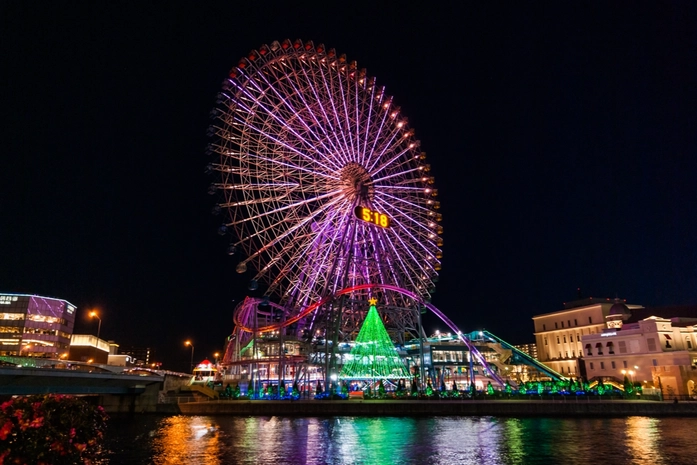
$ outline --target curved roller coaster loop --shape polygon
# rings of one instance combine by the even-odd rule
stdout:
[[[278,330],[293,324],[315,311],[323,305],[343,295],[362,290],[388,290],[396,292],[412,299],[417,304],[426,308],[443,321],[468,349],[477,362],[487,370],[490,376],[503,386],[505,383],[495,370],[491,368],[479,351],[449,318],[432,303],[424,301],[418,294],[394,285],[384,284],[363,284],[341,289],[333,294],[329,295],[309,306],[292,317],[282,322],[255,328],[247,326],[240,319],[249,312],[248,305],[240,305],[234,316],[235,325],[241,330],[251,333],[260,333]],[[283,309],[280,305],[268,303],[275,308]],[[244,302],[251,298],[247,297]]]

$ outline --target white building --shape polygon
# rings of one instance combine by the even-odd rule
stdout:
[[[665,395],[696,395],[695,384],[697,380],[697,307],[671,307],[643,308],[632,311],[626,307],[614,307],[608,316],[605,330],[582,336],[583,354],[587,378],[604,377],[613,377],[622,381],[625,375],[632,381],[637,381],[648,387],[661,387]]]
[[[600,333],[606,328],[606,318],[617,299],[595,299],[591,297],[586,299],[565,303],[563,310],[537,315],[533,318],[538,360],[566,377],[579,377],[584,376],[579,360],[583,355],[582,337]],[[628,308],[643,308],[639,305],[629,305]]]

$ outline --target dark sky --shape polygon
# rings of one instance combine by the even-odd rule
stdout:
[[[229,1],[219,8],[208,2],[84,2],[5,2],[0,4],[0,291],[61,297],[79,306],[76,332],[97,331],[85,312],[95,306],[102,310],[102,336],[122,343],[156,346],[167,368],[186,369],[190,352],[182,344],[186,338],[194,339],[197,360],[222,348],[224,339],[232,330],[232,307],[245,296],[248,277],[234,273],[235,260],[225,255],[227,241],[215,233],[220,220],[210,214],[215,199],[206,193],[212,179],[205,175],[208,116],[223,78],[241,56],[265,43],[286,38],[312,39],[353,58],[393,94],[429,157],[442,203],[445,246],[441,278],[433,302],[467,332],[484,327],[513,343],[532,342],[532,315],[557,310],[581,288],[585,296],[619,297],[644,305],[697,304],[697,4],[693,2],[503,2],[468,2],[456,8],[426,8],[424,2],[366,3],[343,2],[337,9],[326,3]]]

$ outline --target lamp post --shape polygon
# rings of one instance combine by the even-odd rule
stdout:
[[[100,335],[101,325],[102,320],[101,319],[98,315],[96,311],[91,311],[89,315],[89,316],[93,318],[97,318],[99,320],[98,327],[97,337],[99,340]]]
[[[185,346],[190,346],[191,348],[191,367],[193,373],[194,364],[193,363],[194,350],[194,346],[191,341],[187,340],[186,342],[185,340]]]

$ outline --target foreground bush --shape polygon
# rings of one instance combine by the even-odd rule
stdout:
[[[90,464],[98,456],[106,425],[107,416],[101,406],[95,407],[76,397],[63,395],[39,395],[35,396],[17,397],[0,404],[0,465],[15,464],[50,464],[54,465],[71,464]]]

